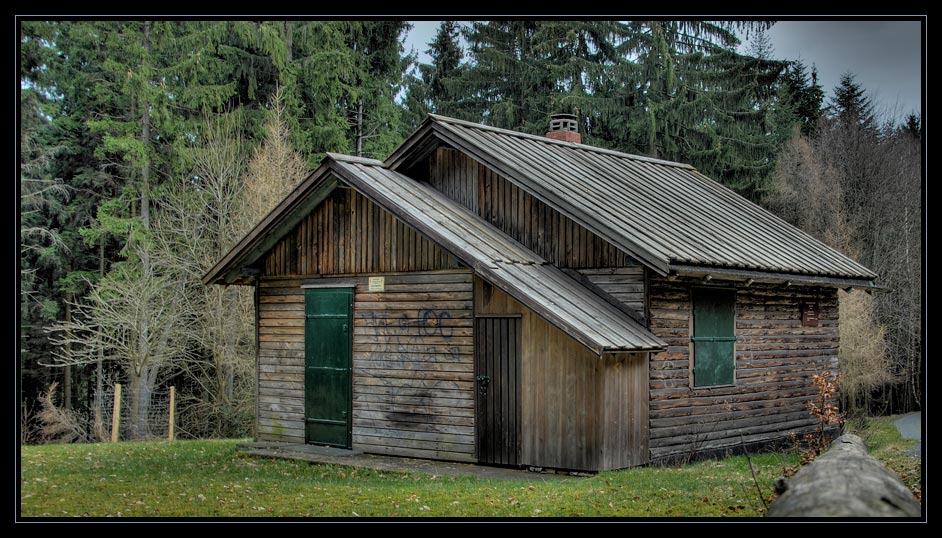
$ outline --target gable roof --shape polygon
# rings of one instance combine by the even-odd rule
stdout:
[[[385,163],[393,170],[404,168],[436,147],[436,139],[462,151],[491,168],[552,207],[633,256],[658,273],[705,271],[712,268],[723,271],[759,272],[786,279],[826,282],[872,287],[873,272],[685,164],[649,158],[531,135],[430,114],[423,124]]]
[[[336,170],[343,180],[376,203],[399,217],[473,269],[486,280],[507,293],[596,353],[663,349],[666,344],[629,316],[477,215],[429,185],[385,168],[381,162],[369,163],[361,159],[351,160],[339,155],[330,155],[336,162]]]
[[[318,169],[300,185],[217,264],[203,278],[205,284],[233,282],[239,278],[237,269],[255,263],[271,246],[266,244],[279,238],[313,208],[309,200],[322,201],[338,184],[338,178],[421,233],[447,250],[481,276],[599,355],[604,353],[663,349],[667,345],[630,316],[502,232],[497,228],[430,186],[388,169],[380,161],[332,154],[328,154]]]

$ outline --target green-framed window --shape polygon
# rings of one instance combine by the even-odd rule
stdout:
[[[706,387],[733,384],[735,379],[735,299],[736,295],[734,290],[704,288],[696,288],[692,290],[693,313],[693,335],[691,339],[693,346],[693,387]]]

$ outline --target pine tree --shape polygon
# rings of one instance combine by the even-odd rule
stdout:
[[[354,155],[384,158],[401,142],[401,110],[394,100],[403,82],[403,74],[409,60],[403,53],[400,37],[410,26],[404,21],[362,21],[343,23],[346,47],[351,55],[353,69],[341,78],[344,86],[341,104],[345,110],[350,130],[348,139]]]
[[[414,131],[425,119],[428,113],[433,111],[428,94],[428,86],[421,76],[421,71],[414,54],[411,54],[410,67],[404,76],[403,83],[405,90],[401,106],[403,137]]]
[[[508,21],[473,22],[466,32],[472,65],[464,79],[466,87],[468,112],[473,116],[489,125],[535,133],[545,131],[547,118],[552,112],[549,100],[555,89],[555,82],[534,48],[536,34],[541,23],[537,21],[516,20]]]
[[[475,23],[466,31],[471,61],[461,78],[470,95],[464,100],[469,115],[492,125],[538,134],[546,132],[550,115],[562,112],[579,113],[586,142],[606,146],[613,145],[609,134],[616,129],[606,130],[605,124],[624,116],[625,99],[623,89],[626,63],[620,47],[626,41],[627,28],[623,23],[612,21],[495,21],[486,23]]]
[[[907,115],[903,125],[903,131],[913,138],[918,140],[922,134],[922,126],[920,117],[914,113],[911,113]]]
[[[460,107],[459,96],[462,90],[460,81],[463,53],[459,39],[460,26],[453,21],[443,21],[438,30],[427,51],[432,61],[431,65],[419,66],[422,71],[422,77],[428,87],[428,98],[431,104],[431,108],[435,113],[451,116],[459,115]]]
[[[812,65],[810,76],[804,63],[800,61],[790,62],[782,76],[781,100],[780,108],[783,113],[789,115],[799,124],[802,134],[809,135],[814,131],[823,113],[824,91],[817,79],[817,69]]]
[[[751,30],[768,26],[760,23],[719,23],[687,20],[683,21],[632,21],[627,52],[636,58],[634,95],[629,113],[627,145],[651,156],[689,162],[707,175],[754,199],[761,197],[774,164],[774,156],[782,138],[770,122],[768,108],[761,105],[773,94],[784,63],[736,53],[734,49],[739,43],[734,30]]]
[[[830,101],[829,110],[831,115],[846,124],[854,123],[868,129],[874,129],[876,124],[873,105],[861,84],[856,81],[856,76],[849,71],[841,75],[839,84],[833,90],[834,94]]]

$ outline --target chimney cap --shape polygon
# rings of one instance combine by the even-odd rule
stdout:
[[[550,132],[578,132],[578,120],[577,115],[565,113],[551,114],[550,127]]]
[[[558,119],[563,120],[561,119],[577,120],[577,116],[575,114],[563,113],[556,113],[551,115],[551,120],[556,120]]]
[[[575,114],[562,113],[551,115],[550,129],[546,136],[552,139],[575,143],[581,143],[581,135],[578,131],[578,118]]]

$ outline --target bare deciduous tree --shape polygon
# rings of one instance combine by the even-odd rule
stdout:
[[[812,137],[797,134],[786,143],[777,165],[773,191],[766,201],[769,207],[787,220],[874,270],[888,290],[869,299],[842,299],[842,315],[847,312],[850,325],[842,325],[842,368],[849,371],[842,378],[842,386],[854,396],[848,401],[868,405],[873,412],[879,407],[897,412],[907,411],[921,402],[920,384],[921,240],[921,167],[920,140],[904,128],[888,126],[878,130],[875,120],[862,122],[854,116],[835,115],[822,121]],[[886,354],[878,353],[877,336],[885,342]],[[869,370],[883,364],[883,376]],[[863,395],[860,391],[876,393],[876,399]]]
[[[73,313],[71,320],[60,322],[52,328],[53,338],[58,347],[50,365],[59,366],[97,363],[100,350],[105,359],[117,363],[125,374],[130,398],[130,430],[132,436],[147,436],[147,419],[152,393],[160,373],[175,360],[185,360],[188,353],[187,343],[192,324],[191,317],[179,309],[181,286],[170,276],[153,273],[144,276],[139,266],[126,262],[117,266],[111,273],[95,286],[85,299],[72,305]],[[142,244],[136,248],[149,248]]]
[[[158,255],[155,259],[163,271],[173,274],[186,290],[177,307],[193,320],[188,335],[189,359],[174,366],[188,387],[180,395],[181,430],[191,435],[243,435],[250,422],[254,401],[254,310],[251,290],[241,287],[203,286],[200,278],[240,237],[244,219],[242,215],[243,180],[246,164],[246,148],[238,130],[243,118],[238,112],[204,120],[201,144],[191,149],[192,171],[189,177],[172,186],[164,196],[155,218],[154,235]]]
[[[268,214],[309,172],[308,166],[300,153],[291,145],[289,129],[284,117],[285,112],[282,92],[279,88],[275,93],[272,100],[269,117],[265,129],[266,134],[263,144],[255,150],[245,177],[245,193],[242,203],[243,231],[247,231]]]

